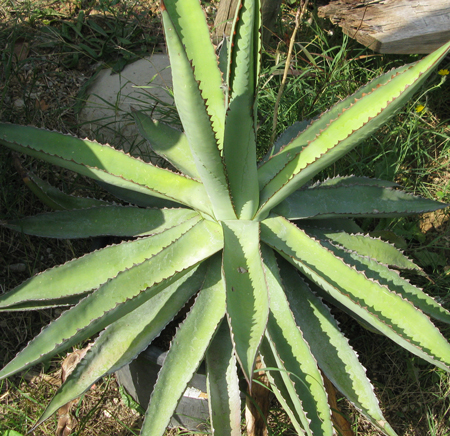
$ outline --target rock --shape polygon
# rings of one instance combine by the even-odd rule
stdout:
[[[15,108],[20,109],[24,107],[25,107],[25,103],[23,99],[19,98],[15,100],[14,101],[13,103]]]
[[[164,54],[155,54],[150,57],[139,60],[129,65],[119,74],[111,74],[111,69],[101,71],[88,91],[90,95],[80,115],[82,126],[82,133],[88,137],[124,150],[134,155],[138,155],[145,158],[151,154],[147,144],[142,139],[131,115],[131,107],[138,109],[148,109],[152,117],[163,119],[164,112],[170,111],[173,100],[168,90],[172,85],[172,81],[169,58]],[[139,88],[135,86],[144,86],[149,88]]]
[[[24,272],[26,269],[26,265],[23,263],[15,263],[17,264],[13,264],[9,265],[9,270],[13,272]]]

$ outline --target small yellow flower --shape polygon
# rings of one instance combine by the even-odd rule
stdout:
[[[425,108],[425,106],[421,105],[417,105],[415,109],[416,112],[418,113],[422,112]]]
[[[446,76],[450,74],[450,71],[447,69],[442,69],[438,71],[438,74],[442,76]]]

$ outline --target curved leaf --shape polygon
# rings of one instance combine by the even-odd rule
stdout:
[[[162,3],[162,14],[169,54],[173,71],[178,71],[173,77],[174,96],[180,118],[194,158],[198,172],[204,184],[217,219],[235,219],[236,215],[233,209],[224,165],[219,146],[218,133],[213,130],[210,115],[207,110],[207,103],[201,93],[194,71],[175,25]]]
[[[382,264],[402,269],[416,270],[420,273],[421,269],[393,245],[388,242],[361,233],[355,234],[349,234],[342,231],[338,232],[320,229],[314,229],[304,228],[308,233],[319,239],[327,239],[343,247],[344,249],[357,252],[361,256],[370,257]]]
[[[297,324],[301,329],[305,338],[309,344],[312,352],[318,362],[320,368],[336,387],[341,392],[375,425],[391,436],[396,436],[395,432],[386,421],[382,413],[370,382],[367,377],[365,369],[360,363],[356,354],[349,344],[329,310],[310,290],[307,285],[293,269],[282,261],[280,274],[282,275],[286,294]]]
[[[179,328],[172,342],[163,366],[160,371],[150,401],[141,432],[141,436],[152,436],[163,435],[165,430],[181,396],[202,360],[220,322],[224,318],[226,309],[224,284],[221,277],[220,264],[220,256],[215,256],[211,261],[203,287],[200,291],[192,308],[183,324]]]
[[[264,369],[276,397],[288,415],[292,423],[298,434],[305,434],[308,436],[314,436],[311,431],[310,426],[310,421],[306,416],[301,399],[298,396],[293,381],[295,377],[286,370],[282,361],[276,350],[275,345],[266,331],[266,333],[262,340],[260,350],[265,367]]]
[[[266,268],[266,274],[269,287],[270,311],[267,332],[285,368],[289,373],[307,416],[312,434],[319,434],[324,436],[333,435],[331,416],[323,381],[315,359],[295,319],[285,294],[275,257],[271,249],[263,246],[262,251]]]
[[[36,128],[0,123],[0,143],[12,149],[63,167],[100,181],[144,194],[174,201],[189,206],[207,213],[211,213],[211,208],[202,184],[194,180],[172,172],[166,169],[159,168],[106,145],[102,145],[86,139],[81,139],[68,135]]]
[[[12,290],[0,296],[0,310],[27,310],[57,305],[66,304],[67,299],[70,303],[73,295],[77,302],[83,294],[97,288],[108,280],[116,276],[119,272],[130,268],[135,264],[140,264],[177,239],[201,219],[197,216],[190,218],[189,216],[182,220],[181,217],[175,217],[180,221],[170,223],[164,237],[159,238],[147,237],[132,241],[106,247],[40,273],[24,282]]]
[[[66,194],[38,177],[30,171],[25,171],[22,167],[21,176],[26,185],[44,204],[55,210],[65,210],[82,209],[110,205],[110,203],[106,201],[89,198],[78,197]]]
[[[45,237],[69,239],[74,238],[84,238],[109,235],[118,236],[142,236],[161,232],[187,219],[198,217],[198,213],[188,209],[144,209],[131,206],[104,206],[87,209],[80,209],[68,211],[59,211],[51,213],[46,213],[20,219],[1,222],[6,227],[28,234]]]
[[[274,213],[284,216],[289,219],[322,218],[320,219],[339,217],[373,217],[378,218],[397,217],[433,211],[444,208],[446,204],[410,194],[403,191],[377,186],[359,185],[343,185],[325,186],[319,186],[296,191],[273,209]]]
[[[428,317],[418,310],[409,302],[382,285],[369,279],[362,273],[348,265],[342,260],[336,257],[332,252],[288,221],[280,217],[265,219],[261,224],[261,232],[262,240],[277,251],[332,297],[350,310],[370,325],[390,338],[404,348],[433,364],[447,371],[450,371],[450,345],[435,326],[431,322]]]
[[[254,368],[257,351],[266,327],[269,312],[268,289],[260,252],[259,237],[259,223],[252,221],[237,220],[222,222],[224,239],[223,262],[223,273],[227,291],[227,313],[237,358],[242,368],[245,377],[251,389],[252,374]]]
[[[241,0],[237,8],[237,15],[231,39],[230,68],[228,82],[229,91],[231,99],[226,116],[224,146],[223,152],[233,203],[237,214],[240,219],[252,219],[259,205],[259,190],[257,177],[256,154],[256,94],[258,79],[260,48],[260,14],[258,1]]]
[[[240,429],[241,425],[241,401],[238,376],[237,371],[236,359],[231,341],[230,332],[227,322],[223,320],[215,335],[213,340],[206,353],[207,382],[208,396],[208,403],[210,411],[211,427],[215,436],[239,436],[241,433]]]
[[[410,282],[400,276],[398,272],[390,269],[386,266],[381,264],[370,258],[365,256],[361,256],[355,253],[350,253],[346,251],[327,243],[322,242],[328,249],[333,252],[347,264],[364,273],[367,278],[387,287],[387,288],[413,303],[415,307],[430,316],[438,320],[446,323],[450,323],[450,312],[448,311],[432,298],[420,289],[411,284]]]
[[[204,18],[204,12],[199,1],[195,0],[185,0],[181,1],[168,0],[164,0],[162,8],[166,10],[175,29],[180,39],[183,43],[187,58],[192,65],[194,71],[195,79],[199,84],[199,88],[203,99],[207,103],[206,110],[211,119],[212,126],[218,140],[219,148],[222,148],[224,130],[225,114],[225,105],[224,94],[222,90],[222,78],[214,48],[210,41],[210,31]],[[172,70],[179,71],[174,68],[172,63]],[[166,37],[168,30],[166,26]]]
[[[173,166],[184,174],[198,180],[200,179],[195,163],[186,135],[178,130],[163,123],[157,120],[153,120],[142,111],[133,110],[132,114],[142,136],[149,141],[153,151],[172,164]]]
[[[371,92],[379,86],[386,84],[390,79],[390,77],[405,71],[409,68],[409,64],[395,69],[394,69],[376,78],[364,85],[352,95],[336,104],[317,118],[306,123],[303,128],[294,129],[291,125],[281,136],[287,139],[276,155],[272,156],[270,163],[263,165],[258,172],[260,190],[262,189],[287,165],[323,130],[334,120],[338,118],[339,114],[349,108],[355,100],[361,99],[365,95]]]
[[[159,252],[145,261],[119,273],[115,278],[108,281],[95,292],[84,299],[76,306],[62,314],[60,318],[52,323],[35,338],[28,345],[21,353],[0,371],[0,378],[9,376],[16,372],[38,363],[59,352],[95,334],[123,316],[131,312],[187,273],[200,262],[211,256],[221,248],[223,243],[220,226],[209,221],[201,221],[172,243],[168,241],[165,233],[153,236],[155,245],[159,242],[161,248]],[[192,254],[192,245],[199,241],[206,241]]]
[[[112,184],[97,180],[96,183],[109,193],[113,195],[117,198],[130,204],[142,207],[174,208],[178,208],[183,206],[183,205],[174,201],[169,200],[153,196],[140,192],[135,191],[125,188],[116,186]]]
[[[39,425],[47,419],[61,407],[84,393],[100,378],[105,375],[116,371],[131,361],[153,341],[183,306],[200,288],[203,282],[206,270],[203,266],[193,270],[130,313],[107,327],[57,392],[34,427]]]
[[[307,182],[320,171],[334,162],[352,149],[388,120],[413,94],[448,52],[450,48],[450,42],[416,63],[384,74],[349,98],[338,104],[304,131],[289,145],[260,168],[258,172],[260,181],[261,197],[261,204],[258,217],[266,217],[270,210]]]

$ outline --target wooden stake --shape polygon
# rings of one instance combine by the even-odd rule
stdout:
[[[269,406],[270,400],[269,396],[270,392],[268,387],[269,383],[264,371],[255,371],[253,377],[252,390],[251,395],[249,392],[246,401],[246,408],[245,413],[247,432],[247,436],[268,436],[267,423],[267,419],[269,411]],[[258,357],[256,363],[256,369],[259,369],[263,367],[260,357]]]

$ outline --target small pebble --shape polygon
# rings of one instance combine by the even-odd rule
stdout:
[[[26,269],[26,265],[23,263],[15,263],[17,264],[13,264],[9,265],[9,267],[10,271],[19,272],[24,272]]]
[[[19,109],[24,107],[25,105],[25,103],[23,99],[19,98],[19,99],[14,100],[14,107],[18,108]]]

